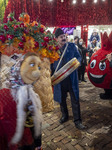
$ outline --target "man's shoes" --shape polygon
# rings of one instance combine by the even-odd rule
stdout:
[[[38,147],[34,150],[42,150],[42,147]]]
[[[81,80],[79,80],[79,83],[81,83]]]
[[[60,120],[59,119],[60,124],[62,124],[67,121],[68,121],[68,117],[66,116],[62,116]]]
[[[79,128],[77,129],[82,130],[86,129],[86,127],[81,123],[75,123],[76,128]]]
[[[81,81],[86,82],[88,82],[84,79]]]
[[[100,98],[104,100],[112,99],[112,95],[106,94],[104,93],[100,93]]]

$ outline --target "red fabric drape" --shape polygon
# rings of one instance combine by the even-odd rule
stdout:
[[[87,47],[88,35],[88,25],[84,25],[86,26],[81,26],[81,37],[84,41]]]
[[[17,19],[20,13],[24,12],[28,12],[28,13],[31,17],[31,21],[36,19],[37,17],[44,25],[51,26],[67,26],[86,25],[99,25],[104,24],[102,25],[108,24],[112,24],[112,0],[106,0],[105,2],[101,1],[98,1],[98,3],[93,3],[93,0],[86,0],[88,1],[84,4],[82,4],[82,0],[77,0],[77,4],[72,4],[72,0],[64,0],[63,4],[61,1],[62,0],[54,0],[51,2],[50,2],[47,0],[9,0],[5,13],[4,21],[6,22],[7,19],[6,18],[9,13],[13,11],[15,12],[15,18]]]
[[[18,145],[11,145],[10,142],[15,132],[16,128],[16,124],[17,118],[16,113],[17,109],[16,108],[16,104],[12,97],[10,89],[1,89],[0,92],[0,150],[7,150],[8,148],[11,150],[17,150]],[[33,140],[31,132],[29,128],[25,128],[24,131],[24,133],[22,139],[20,143],[20,145],[31,145],[33,142]],[[9,144],[9,147],[8,146]]]

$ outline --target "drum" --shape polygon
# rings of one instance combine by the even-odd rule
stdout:
[[[75,58],[72,59],[66,64],[56,72],[55,72],[51,78],[52,84],[52,85],[56,85],[57,84],[63,80],[71,74],[74,70],[78,68],[80,64],[78,60]]]

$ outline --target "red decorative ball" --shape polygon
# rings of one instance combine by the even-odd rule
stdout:
[[[23,22],[22,24],[21,22],[20,27],[23,28],[25,27]]]
[[[24,48],[24,44],[25,43],[21,42],[19,43],[19,47],[23,49]]]
[[[4,28],[7,32],[9,29],[10,28],[6,25],[4,25]]]
[[[38,47],[39,47],[39,43],[37,42],[35,42],[35,48]]]
[[[0,40],[4,43],[6,41],[6,37],[4,35],[0,35]]]
[[[22,36],[21,40],[23,41],[21,42],[26,42],[26,40],[24,36]]]
[[[43,33],[44,33],[44,29],[42,28],[40,28],[40,32]]]
[[[44,41],[47,42],[49,42],[49,37],[44,37]]]

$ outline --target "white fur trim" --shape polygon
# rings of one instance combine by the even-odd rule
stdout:
[[[25,122],[26,120],[26,112],[24,110],[25,107],[28,102],[28,95],[27,88],[29,88],[29,96],[31,101],[32,101],[34,108],[34,114],[33,118],[34,122],[35,134],[35,136],[38,136],[41,132],[41,124],[42,120],[41,107],[41,102],[39,97],[33,90],[31,86],[27,85],[23,86],[19,86],[21,87],[17,90],[17,96],[16,94],[17,102],[17,121],[16,132],[11,141],[12,144],[17,144],[21,139],[23,135]],[[14,93],[13,97],[15,95]]]

